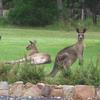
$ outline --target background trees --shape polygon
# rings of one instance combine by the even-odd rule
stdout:
[[[8,16],[9,20],[12,24],[23,25],[29,25],[34,26],[47,25],[53,23],[59,19],[65,21],[70,19],[73,20],[81,20],[83,21],[88,18],[86,17],[91,17],[93,20],[93,24],[97,24],[97,16],[100,12],[100,0],[68,0],[36,0],[3,0],[3,7],[6,9],[9,9],[9,13]],[[2,0],[0,0],[1,2]]]
[[[3,5],[2,2],[3,4],[2,0],[0,0],[0,16],[3,16]]]
[[[99,14],[100,10],[100,0],[85,0],[85,4],[88,9],[89,7],[90,12],[91,10],[93,22],[95,24],[97,24],[97,14]]]
[[[51,24],[55,19],[56,21],[57,15],[57,11],[56,2],[54,0],[50,1],[52,0],[46,0],[44,3],[44,0],[15,0],[13,8],[11,8],[9,13],[9,17],[8,17],[11,23],[19,25],[30,25],[37,26]]]

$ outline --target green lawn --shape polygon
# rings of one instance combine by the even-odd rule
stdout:
[[[54,62],[54,58],[55,58],[57,52],[63,48],[70,45],[75,43],[77,40],[77,36],[75,31],[73,29],[73,32],[60,31],[47,29],[39,28],[31,29],[33,28],[0,28],[0,35],[2,35],[2,40],[0,42],[0,61],[4,61],[16,59],[23,58],[26,53],[25,47],[28,45],[28,41],[31,40],[36,40],[37,42],[37,46],[40,52],[45,52],[50,54],[52,59],[52,63],[47,65],[45,65],[46,69],[48,69],[48,67],[51,71],[51,68]],[[95,62],[96,56],[100,54],[100,32],[86,32],[85,37],[85,44],[84,59],[84,63],[88,63],[90,59],[93,59]],[[73,64],[72,68],[77,68],[75,67],[79,66],[77,62],[74,64]]]

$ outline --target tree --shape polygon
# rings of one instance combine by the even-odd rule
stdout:
[[[92,13],[93,24],[97,24],[97,14],[100,9],[99,8],[100,4],[100,0],[85,0],[85,4],[87,5],[87,9],[88,7]]]
[[[57,16],[57,5],[56,0],[46,0],[44,3],[44,0],[15,0],[15,4],[14,4],[13,8],[11,8],[8,16],[9,20],[12,24],[21,25],[36,26],[42,26],[47,25],[52,23],[56,20]]]
[[[85,18],[85,2],[84,1],[86,0],[81,0],[81,20],[83,21]]]
[[[59,19],[62,20],[63,20],[63,16],[64,18],[63,13],[63,1],[61,0],[57,0],[58,11],[59,15]]]
[[[3,9],[2,0],[0,0],[0,16],[3,16]]]
[[[13,4],[13,0],[3,0],[3,5],[4,9],[9,9]]]

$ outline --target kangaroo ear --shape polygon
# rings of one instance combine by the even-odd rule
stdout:
[[[85,27],[83,30],[83,33],[85,33],[87,29]]]
[[[32,41],[28,41],[32,44],[34,43]]]
[[[76,32],[79,33],[79,28],[76,28]]]

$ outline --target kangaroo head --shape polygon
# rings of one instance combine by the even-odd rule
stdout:
[[[84,30],[79,30],[77,27],[76,31],[78,34],[78,40],[83,40],[84,38],[84,33],[86,32],[86,28],[82,29]]]
[[[29,41],[30,44],[26,47],[26,50],[30,50],[34,48],[35,50],[36,48],[36,41]]]

